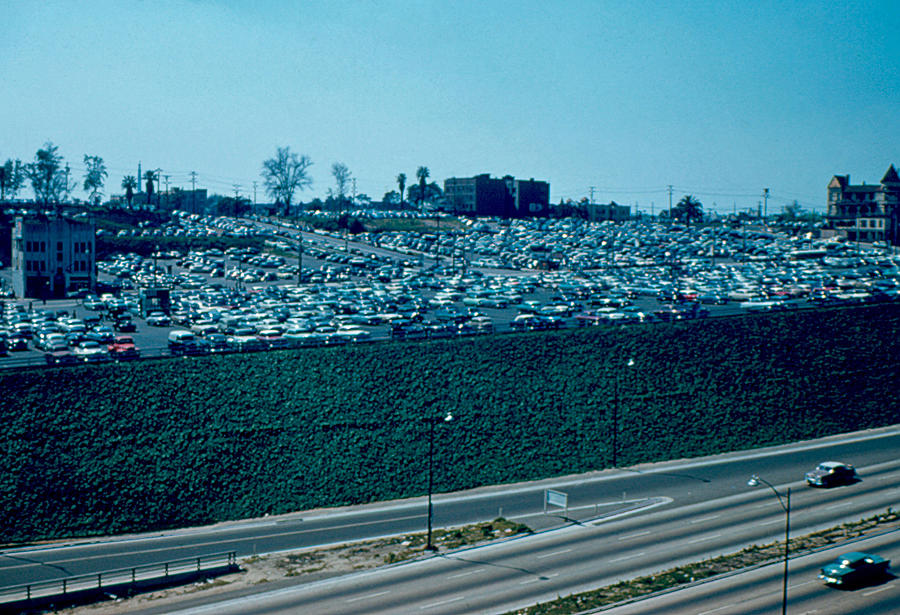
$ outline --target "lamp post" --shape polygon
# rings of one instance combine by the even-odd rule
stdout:
[[[617,445],[618,423],[619,399],[619,370],[617,369],[615,373],[614,390],[613,418],[612,437],[612,466],[615,467],[618,465],[617,460]],[[626,364],[627,367],[632,367],[635,363],[633,358],[629,358]]]
[[[748,481],[748,486],[754,487],[763,484],[769,487],[776,496],[781,506],[785,512],[785,539],[784,562],[782,602],[782,615],[786,615],[787,609],[788,567],[789,557],[790,508],[790,499],[791,491],[788,486],[786,493],[786,498],[783,500],[781,495],[772,484],[754,473]]]
[[[433,509],[432,497],[433,483],[434,434],[434,427],[437,422],[449,422],[453,420],[452,414],[448,412],[442,419],[434,418],[426,418],[429,428],[429,450],[428,473],[428,499],[427,522],[427,541],[425,549],[431,551],[436,551],[437,549],[432,543],[432,531]]]

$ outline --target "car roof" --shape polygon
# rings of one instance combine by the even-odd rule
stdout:
[[[833,468],[837,467],[846,466],[849,464],[842,463],[842,462],[830,461],[825,461],[820,464],[821,467]]]

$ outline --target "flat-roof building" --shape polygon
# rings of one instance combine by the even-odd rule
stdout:
[[[16,216],[12,236],[12,286],[17,297],[45,299],[65,297],[67,292],[84,288],[93,289],[96,281],[95,228],[93,221],[78,220],[60,215],[36,215]]]
[[[449,203],[452,213],[475,216],[518,217],[546,216],[549,211],[549,182],[531,180],[518,180],[508,175],[501,178],[491,178],[488,173],[469,178],[450,178],[444,181],[444,191]]]

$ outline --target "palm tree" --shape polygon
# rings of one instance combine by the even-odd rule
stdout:
[[[151,198],[154,191],[154,181],[156,181],[156,174],[154,170],[149,170],[144,173],[144,179],[146,182],[146,189],[148,210],[151,202]]]
[[[702,203],[694,198],[692,195],[685,195],[677,204],[675,208],[676,217],[685,220],[687,226],[689,227],[692,219],[702,220]]]
[[[403,207],[405,186],[406,186],[407,177],[405,173],[401,173],[397,176],[396,180],[398,184],[401,200],[401,210]]]
[[[421,209],[423,204],[425,195],[426,179],[430,177],[430,172],[428,168],[424,166],[420,166],[416,171],[416,175],[419,181],[419,204]]]
[[[123,178],[121,185],[125,192],[126,198],[130,209],[132,205],[134,195],[134,191],[138,186],[137,180],[134,176],[128,175]]]

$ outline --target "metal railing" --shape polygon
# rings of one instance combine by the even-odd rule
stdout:
[[[236,570],[238,566],[235,550],[198,557],[186,558],[159,563],[148,564],[115,570],[34,582],[12,586],[0,587],[0,604],[23,603],[70,597],[76,594],[108,591],[114,589],[159,584],[180,576],[188,576],[206,572]]]

